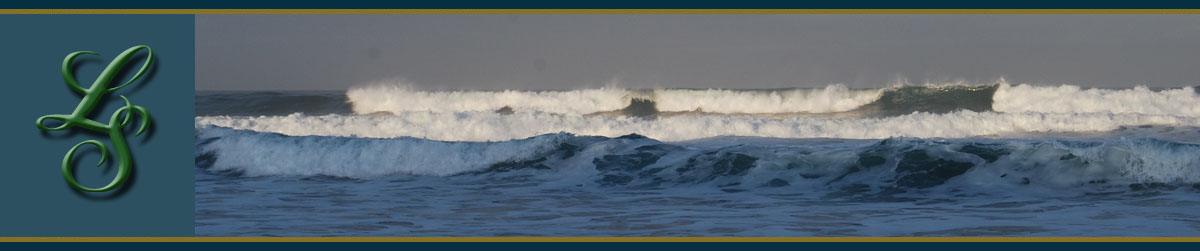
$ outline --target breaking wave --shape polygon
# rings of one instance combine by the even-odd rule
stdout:
[[[1083,88],[1071,85],[1049,86],[999,84],[984,86],[949,85],[945,86],[907,86],[876,89],[851,89],[841,85],[830,85],[823,88],[803,88],[760,90],[711,89],[625,89],[611,88],[558,91],[420,91],[398,86],[377,86],[354,88],[345,93],[356,114],[417,112],[530,111],[563,114],[590,114],[621,111],[644,101],[653,111],[652,115],[662,112],[682,112],[732,114],[796,114],[847,113],[851,116],[893,116],[918,112],[941,113],[963,110],[977,111],[1064,113],[1101,113],[1191,116],[1200,116],[1200,95],[1191,87],[1155,91],[1145,87],[1122,89]]]
[[[1190,116],[1195,117],[1200,116],[1200,95],[1191,87],[1154,91],[1144,86],[1119,90],[1091,88],[1087,89],[1070,85],[1052,86],[1010,85],[1002,84],[994,95],[992,109],[1002,112],[1080,113],[1111,113],[1124,114],[1128,113],[1158,115]]]
[[[1070,113],[1009,113],[958,111],[942,114],[918,113],[882,118],[847,118],[835,119],[815,117],[776,118],[751,116],[684,115],[646,119],[634,117],[621,117],[569,115],[535,112],[522,112],[506,115],[489,112],[460,112],[456,113],[408,112],[382,116],[340,115],[309,116],[301,114],[251,117],[231,116],[197,117],[196,129],[209,125],[298,136],[339,136],[376,138],[413,137],[449,141],[496,141],[526,138],[549,133],[567,132],[576,134],[612,137],[635,133],[666,141],[679,141],[721,136],[743,136],[785,138],[823,138],[878,139],[893,137],[952,138],[983,136],[1019,136],[1030,133],[1073,133],[1107,132],[1129,127],[1147,125],[1170,128],[1169,133],[1197,134],[1195,130],[1187,127],[1200,127],[1200,118],[1160,115],[1097,113],[1080,114]]]
[[[589,180],[593,186],[656,187],[705,183],[728,189],[754,189],[764,187],[802,186],[854,188],[885,192],[896,189],[926,189],[949,184],[954,187],[1032,187],[1053,189],[1087,187],[1136,187],[1143,184],[1188,185],[1200,182],[1200,145],[1150,139],[1061,140],[999,139],[972,139],[938,140],[911,138],[892,138],[881,140],[843,140],[780,142],[759,138],[743,138],[739,144],[667,143],[635,134],[612,138],[558,133],[502,142],[449,142],[410,138],[379,139],[329,136],[295,136],[213,127],[197,128],[196,165],[212,172],[223,172],[249,176],[327,176],[366,179],[404,175],[446,176],[457,175],[531,175],[549,180],[566,178]],[[727,143],[730,139],[714,140]]]

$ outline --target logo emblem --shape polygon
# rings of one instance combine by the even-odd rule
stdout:
[[[107,133],[115,151],[118,163],[118,173],[108,185],[98,188],[91,188],[80,185],[75,179],[72,173],[71,160],[77,149],[84,145],[92,145],[99,148],[102,158],[97,166],[101,166],[108,157],[108,147],[99,140],[86,140],[77,144],[68,150],[62,161],[62,175],[69,185],[76,189],[89,192],[101,192],[113,190],[125,183],[132,169],[132,156],[122,130],[129,122],[135,111],[140,117],[141,124],[135,135],[139,135],[147,129],[151,121],[150,115],[144,107],[133,105],[126,96],[120,95],[126,105],[116,110],[107,124],[88,119],[89,115],[104,96],[128,85],[142,76],[149,70],[153,59],[153,53],[149,46],[140,45],[129,48],[112,60],[88,89],[80,87],[71,69],[74,59],[83,54],[100,55],[90,51],[79,51],[68,54],[64,59],[62,65],[62,77],[71,90],[84,94],[82,99],[73,113],[45,115],[36,120],[36,125],[39,130],[56,131],[78,127],[97,132]],[[133,56],[143,49],[147,52],[144,63],[134,76],[122,85],[108,88],[113,79]],[[47,127],[44,122],[48,119],[61,121],[63,123],[55,127]]]

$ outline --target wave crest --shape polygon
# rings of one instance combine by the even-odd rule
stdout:
[[[355,178],[367,178],[402,174],[443,176],[477,170],[498,162],[520,160],[555,149],[572,135],[564,133],[543,135],[526,139],[500,142],[448,142],[410,138],[377,139],[318,136],[292,136],[215,127],[197,128],[197,161],[215,171],[235,171],[250,176],[273,175],[294,175],[299,176],[320,175]]]
[[[532,111],[563,114],[587,114],[616,111],[629,107],[636,100],[651,101],[659,112],[681,112],[700,111],[714,113],[768,114],[773,113],[819,113],[849,111],[878,99],[882,89],[852,90],[842,85],[833,85],[817,89],[747,90],[711,89],[698,90],[690,89],[660,89],[644,90],[611,88],[562,91],[419,91],[408,87],[380,85],[350,89],[346,94],[356,114],[368,114],[381,112],[396,113],[416,111],[449,112],[498,111],[506,108],[515,111]]]
[[[619,89],[591,89],[568,91],[447,91],[418,91],[411,88],[400,86],[378,85],[367,87],[349,89],[346,94],[356,114],[368,114],[382,112],[397,113],[415,111],[448,112],[477,111],[496,111],[506,107],[516,110],[532,110],[568,114],[582,114],[618,110],[628,106],[633,98],[627,91]]]
[[[830,85],[823,88],[811,89],[764,90],[760,91],[717,89],[691,90],[687,89],[655,89],[653,99],[659,111],[674,112],[700,111],[714,113],[766,114],[781,113],[821,113],[849,111],[877,100],[883,89],[852,90],[843,85]]]
[[[520,139],[548,133],[567,132],[583,135],[594,135],[612,137],[635,133],[666,141],[679,141],[721,136],[743,136],[785,138],[826,138],[877,139],[896,137],[954,138],[980,136],[1021,136],[1026,133],[1065,132],[1110,132],[1127,126],[1150,125],[1172,125],[1171,133],[1198,134],[1183,128],[1200,126],[1200,118],[1159,115],[1094,113],[1084,114],[1007,113],[959,111],[943,114],[918,113],[882,118],[857,118],[835,119],[811,117],[773,118],[750,116],[684,115],[646,119],[634,117],[619,117],[568,115],[534,112],[519,112],[508,115],[486,112],[439,113],[429,112],[408,112],[382,116],[329,115],[321,116],[308,116],[300,114],[284,116],[236,117],[225,116],[197,117],[196,128],[210,125],[300,136],[314,135],[386,138],[406,136],[451,141],[490,141]]]
[[[1154,91],[1144,86],[1139,86],[1132,89],[1115,90],[1094,88],[1087,89],[1071,85],[1050,86],[1016,85],[1001,84],[993,97],[992,109],[1001,112],[1078,113],[1126,113],[1156,115],[1190,116],[1195,117],[1200,116],[1200,97],[1192,87]]]
[[[756,189],[762,187],[802,186],[817,187],[854,187],[864,185],[878,192],[900,189],[925,189],[944,185],[1001,188],[1035,187],[1055,189],[1094,186],[1105,187],[1152,183],[1191,185],[1200,182],[1198,145],[1151,139],[1088,140],[1023,140],[977,139],[938,140],[912,138],[893,138],[881,140],[840,140],[792,142],[769,142],[748,138],[735,145],[695,143],[684,145],[665,143],[638,135],[609,138],[558,133],[502,142],[447,142],[409,138],[382,139],[317,136],[289,136],[216,127],[198,128],[196,152],[198,166],[210,171],[231,171],[250,176],[329,176],[365,179],[404,175],[438,176],[461,175],[511,175],[579,184],[585,182],[596,186],[645,187],[705,183],[724,188]]]

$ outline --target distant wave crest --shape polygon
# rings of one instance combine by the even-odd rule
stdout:
[[[1100,113],[1166,115],[1200,117],[1200,95],[1191,87],[1154,91],[1142,86],[1121,90],[1099,89],[1094,88],[1090,89],[1070,85],[1048,86],[1016,85],[1001,84],[993,97],[993,110],[1003,112],[1078,113]]]
[[[350,89],[346,94],[356,114],[395,113],[422,111],[437,112],[512,111],[529,111],[564,114],[579,114],[612,113],[637,105],[638,100],[646,102],[653,114],[686,112],[728,114],[742,114],[845,113],[851,116],[892,116],[920,112],[943,113],[962,110],[977,111],[1063,113],[1100,113],[1193,116],[1200,116],[1200,95],[1191,87],[1154,91],[1144,87],[1121,90],[1090,88],[1068,85],[1052,86],[1014,85],[1001,83],[985,86],[948,85],[944,86],[905,86],[877,89],[851,89],[841,85],[830,85],[823,88],[804,88],[761,90],[712,89],[627,89],[609,88],[560,91],[420,91],[405,87],[380,85]]]

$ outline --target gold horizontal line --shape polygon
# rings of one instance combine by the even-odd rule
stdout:
[[[0,242],[1200,242],[1200,237],[0,237]]]
[[[0,9],[0,14],[1200,14],[1200,9]]]

